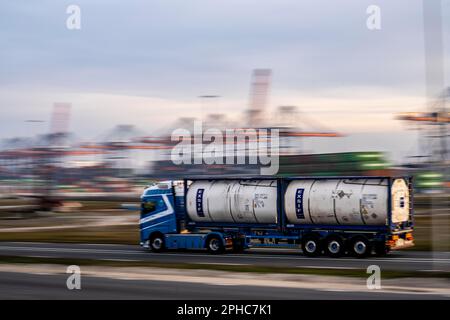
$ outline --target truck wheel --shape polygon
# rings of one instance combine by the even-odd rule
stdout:
[[[331,236],[326,239],[325,253],[329,256],[334,258],[341,257],[345,252],[345,248],[343,239],[339,236]]]
[[[155,234],[157,235],[152,235],[151,239],[149,244],[152,251],[155,252],[161,252],[165,249],[165,245],[164,236],[160,234]]]
[[[367,238],[360,236],[353,238],[350,244],[350,251],[352,255],[358,258],[363,258],[368,256],[371,252],[371,247],[370,243]]]
[[[306,236],[302,241],[302,245],[301,245],[303,253],[307,256],[312,257],[314,257],[320,255],[322,250],[321,245],[320,238],[317,236]]]
[[[222,241],[219,237],[215,236],[213,236],[209,238],[206,245],[208,252],[212,254],[218,254],[223,253],[225,249]]]

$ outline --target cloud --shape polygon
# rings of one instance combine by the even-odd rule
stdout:
[[[416,91],[423,83],[423,43],[421,33],[421,1],[381,1],[383,29],[377,32],[367,30],[365,23],[367,16],[365,10],[371,1],[341,1],[338,5],[331,1],[217,1],[128,1],[126,5],[119,1],[76,1],[82,11],[82,30],[70,31],[65,28],[67,2],[45,2],[29,7],[20,2],[3,4],[0,28],[2,38],[7,40],[2,45],[2,68],[5,74],[0,79],[2,85],[44,85],[82,91],[105,91],[138,94],[178,96],[198,94],[202,89],[230,89],[223,93],[232,96],[234,89],[248,81],[249,70],[258,67],[273,67],[279,86],[318,90],[349,85],[397,86],[401,90]]]
[[[278,0],[232,0],[224,1],[192,0],[112,1],[108,0],[46,1],[32,2],[18,0],[0,3],[0,84],[3,89],[0,98],[0,114],[6,123],[0,130],[0,136],[24,134],[23,118],[49,118],[53,101],[66,101],[74,103],[72,128],[87,137],[94,136],[118,123],[134,123],[149,129],[156,124],[160,127],[168,125],[178,117],[198,114],[200,103],[196,97],[203,94],[218,94],[222,96],[220,111],[237,118],[246,106],[251,69],[261,67],[272,68],[274,72],[271,101],[272,105],[298,105],[301,109],[336,129],[381,131],[393,126],[392,113],[420,109],[425,94],[422,0],[378,0],[382,15],[382,30],[370,32],[366,27],[366,8],[374,2],[368,0],[316,1]],[[66,6],[76,3],[81,9],[82,30],[77,31],[66,30]],[[450,23],[448,6],[444,8],[444,23],[447,31]]]

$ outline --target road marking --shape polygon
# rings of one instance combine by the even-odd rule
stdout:
[[[448,272],[448,269],[447,271],[445,270],[432,269],[429,269],[425,270],[419,270],[422,272]]]
[[[177,253],[156,253],[136,251],[118,250],[90,249],[42,247],[18,247],[0,246],[0,248],[8,250],[31,251],[38,249],[42,251],[65,252],[69,251],[83,253],[95,253],[116,254],[118,253],[131,255],[164,256],[202,257],[206,256],[203,254],[195,254],[189,253],[185,254]],[[363,259],[365,260],[348,258],[339,259],[335,258],[314,258],[314,261],[338,261],[343,262],[347,261],[368,262],[421,262],[431,262],[435,261],[450,262],[450,259],[409,258],[379,259]],[[226,257],[235,258],[276,259],[293,260],[310,260],[313,258],[305,257],[292,257],[268,255],[247,255],[249,256],[230,254],[223,256],[217,256],[209,255],[210,258],[222,258]]]
[[[139,262],[142,260],[130,259],[100,259],[103,261],[111,261],[126,262]]]
[[[237,266],[248,266],[252,264],[238,263],[223,263],[207,262],[196,262],[193,264],[197,264],[214,265],[220,265]]]
[[[47,248],[46,245],[53,245],[62,248],[67,248],[66,245],[79,246],[79,247],[88,246],[93,246],[114,247],[112,248],[123,247],[138,248],[138,245],[135,246],[122,244],[91,243],[57,243],[35,242],[29,241],[25,242],[21,241],[4,241],[0,243],[0,248],[5,247],[1,243],[10,244],[15,244],[23,246],[28,244],[28,248],[35,248],[31,245],[40,245],[41,247],[36,248]],[[291,248],[275,248],[277,249],[269,248],[255,247],[248,251],[254,252],[259,251],[263,252],[266,251],[272,255],[273,257],[274,251],[289,251],[293,253],[301,253],[300,249],[296,250]],[[406,254],[421,255],[427,252],[425,251],[410,251]],[[403,259],[401,258],[395,258],[399,254],[404,254],[405,252],[398,253],[398,251],[392,251],[390,255],[396,259]],[[450,254],[450,251],[440,251],[437,253],[443,255]],[[109,249],[116,251],[125,249]]]
[[[212,259],[230,258],[249,259],[263,259],[294,260],[322,261],[353,262],[373,262],[406,263],[420,263],[429,262],[431,263],[436,262],[450,264],[450,259],[436,258],[437,259],[429,258],[401,258],[381,259],[383,258],[369,259],[341,258],[324,258],[294,257],[275,255],[263,255],[227,254],[222,256],[216,255],[209,255],[208,257]],[[8,246],[0,246],[0,250],[12,251],[16,250],[21,251],[33,251],[38,250],[46,252],[47,251],[68,253],[67,252],[110,254],[117,254],[155,256],[163,256],[168,257],[172,256],[183,257],[205,257],[205,254],[198,254],[188,253],[184,254],[180,253],[156,253],[141,251],[133,251],[117,249],[118,250],[92,249],[69,248],[65,247],[30,247]]]
[[[330,269],[347,270],[364,270],[363,268],[349,267],[345,267],[327,266],[295,266],[298,268],[319,269]]]

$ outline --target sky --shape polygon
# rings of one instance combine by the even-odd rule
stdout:
[[[294,105],[323,127],[346,135],[341,139],[310,139],[304,142],[305,150],[319,152],[374,150],[387,151],[395,162],[417,151],[417,134],[393,117],[397,112],[420,111],[426,108],[426,92],[422,0],[322,0],[310,1],[288,0],[159,0],[137,1],[92,0],[50,1],[1,0],[0,8],[0,139],[41,134],[49,131],[53,102],[68,102],[72,103],[70,128],[80,139],[88,140],[100,136],[117,124],[133,124],[150,135],[169,127],[180,117],[200,117],[204,112],[224,113],[229,119],[240,120],[248,104],[251,71],[256,68],[270,68],[273,72],[268,114],[274,114],[278,105]],[[81,8],[81,30],[70,30],[66,27],[67,7],[73,4]],[[368,17],[366,10],[372,4],[381,8],[381,30],[369,30],[365,24]],[[443,0],[444,35],[448,35],[450,20],[450,1]],[[220,95],[215,104],[202,102],[199,96],[209,94]],[[449,57],[448,43],[444,41],[444,56]],[[46,121],[30,123],[29,119]]]

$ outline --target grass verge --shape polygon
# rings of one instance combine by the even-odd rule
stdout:
[[[94,243],[117,244],[139,244],[139,230],[138,226],[128,225],[122,225],[124,226],[92,227],[63,229],[55,230],[23,232],[8,232],[0,233],[0,241],[26,241],[39,242],[62,243]]]

